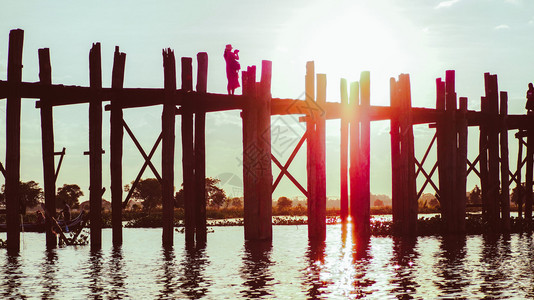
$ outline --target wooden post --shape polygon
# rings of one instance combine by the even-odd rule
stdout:
[[[437,149],[438,174],[439,178],[439,199],[441,210],[441,216],[445,223],[449,219],[448,198],[447,194],[449,191],[447,187],[445,162],[446,162],[446,139],[445,131],[447,126],[446,124],[445,111],[446,107],[445,100],[445,82],[440,78],[436,78],[436,111],[441,113],[436,123]]]
[[[518,152],[517,165],[516,174],[517,178],[516,185],[517,198],[518,214],[518,218],[521,219],[523,218],[523,212],[522,214],[523,204],[523,193],[522,178],[521,180],[522,174],[521,174],[523,155],[522,156],[523,148],[523,136],[519,135],[520,131],[519,130],[518,135],[515,136],[518,138]]]
[[[488,197],[489,197],[488,192],[488,127],[486,121],[482,121],[479,127],[479,167],[480,174],[481,192],[482,209],[483,219],[488,223],[488,206],[489,202]],[[481,97],[481,111],[483,115],[486,115],[488,111],[487,106],[487,101],[486,97]]]
[[[163,50],[164,84],[164,100],[162,116],[162,205],[163,215],[162,245],[165,247],[173,247],[174,225],[174,197],[173,193],[174,189],[174,162],[175,140],[175,108],[174,95],[176,91],[176,72],[174,51],[169,48]],[[188,177],[184,173],[184,179]]]
[[[123,189],[122,184],[122,166],[123,144],[123,114],[121,104],[121,98],[116,97],[111,100],[110,125],[110,151],[111,187],[112,216],[113,242],[113,246],[121,246],[123,241],[122,232],[122,193]],[[114,61],[112,75],[112,83],[111,87],[118,92],[123,88],[125,64],[126,54],[119,51],[119,47],[115,46]]]
[[[511,230],[510,216],[509,179],[509,162],[508,139],[507,112],[508,114],[508,99],[507,92],[500,92],[500,115],[501,119],[500,134],[501,167],[501,194],[500,201],[502,220],[502,228],[507,232]]]
[[[360,160],[360,104],[359,106],[360,99],[359,82],[352,82],[350,88],[349,104],[351,113],[350,124],[350,166],[349,170],[350,186],[350,206],[349,210],[353,225],[354,224],[358,215],[358,203],[362,187],[359,185],[360,181],[360,174],[359,170]]]
[[[326,238],[326,132],[325,128],[326,124],[326,113],[316,116],[316,138],[314,151],[316,164],[316,179],[317,177],[316,186],[316,217],[317,227],[316,238],[324,241]],[[317,105],[324,111],[326,111],[326,74],[317,74]]]
[[[498,228],[500,216],[499,201],[500,197],[499,192],[500,183],[499,176],[499,155],[498,124],[499,126],[498,118],[499,110],[498,95],[497,76],[485,72],[485,82],[486,98],[488,102],[488,112],[491,118],[488,122],[488,129],[489,127],[488,138],[489,161],[488,168],[488,185],[488,218],[490,221],[491,228],[495,230]]]
[[[440,191],[448,190],[445,194],[446,196],[447,219],[445,221],[448,233],[458,232],[457,224],[456,222],[458,218],[455,208],[457,205],[457,201],[456,197],[457,193],[456,181],[457,161],[457,141],[456,118],[456,110],[455,75],[455,70],[446,70],[445,89],[445,125],[444,131],[445,139],[445,162],[444,160],[445,178],[446,185],[443,189],[440,185]]]
[[[17,254],[20,249],[20,219],[19,215],[21,206],[19,190],[20,172],[20,163],[21,99],[19,95],[19,88],[15,86],[22,81],[22,55],[24,31],[19,29],[10,30],[9,41],[7,79],[8,83],[12,85],[10,88],[10,93],[7,98],[6,111],[6,179],[5,184],[7,236],[7,242],[8,252]]]
[[[261,80],[259,86],[259,92],[257,95],[258,107],[257,114],[257,144],[260,150],[260,164],[261,168],[258,169],[258,179],[257,184],[259,212],[257,216],[259,223],[259,235],[257,239],[262,240],[272,240],[272,183],[271,152],[271,89],[272,61],[262,60]]]
[[[370,74],[367,70],[361,73],[360,82],[361,103],[359,111],[361,127],[360,144],[360,158],[358,170],[359,176],[358,175],[359,182],[358,183],[360,191],[358,199],[355,206],[355,210],[356,216],[353,222],[356,235],[362,237],[368,237],[370,234],[370,118],[369,114],[370,102]]]
[[[102,240],[102,147],[102,100],[98,95],[89,99],[89,138],[90,182],[90,210],[91,216],[90,221],[91,225],[90,229],[91,249],[100,249]],[[94,43],[90,52],[89,58],[90,76],[90,87],[99,91],[102,87],[101,56],[101,47],[100,43]]]
[[[457,160],[456,183],[457,192],[456,197],[456,205],[454,208],[456,212],[457,219],[455,222],[457,225],[457,232],[465,232],[466,228],[465,218],[466,216],[466,189],[467,167],[468,132],[467,121],[467,109],[468,99],[465,97],[459,97],[460,105],[460,109],[457,114],[458,140]]]
[[[311,110],[309,115],[307,117],[306,127],[307,135],[307,184],[308,197],[307,201],[308,225],[308,235],[309,239],[318,239],[317,226],[317,214],[316,210],[317,194],[316,188],[317,186],[317,178],[316,171],[317,173],[315,154],[315,149],[317,141],[315,123],[316,118]],[[310,61],[306,64],[305,87],[305,101],[309,103],[308,105],[315,101],[315,79],[314,62]]]
[[[526,163],[525,186],[525,200],[524,217],[527,222],[531,222],[532,220],[533,191],[533,175],[534,137],[534,125],[529,124],[527,131]]]
[[[243,173],[244,195],[244,222],[245,240],[255,240],[259,235],[259,225],[257,217],[259,212],[258,193],[256,189],[257,175],[256,171],[259,152],[256,142],[257,123],[255,119],[257,107],[254,102],[256,98],[256,66],[247,67],[247,71],[243,73],[243,93],[246,102],[242,112],[243,126]]]
[[[195,174],[194,169],[195,165],[194,150],[193,119],[193,109],[192,104],[187,100],[182,106],[182,125],[181,129],[182,133],[182,155],[183,177],[184,200],[185,228],[185,237],[187,245],[195,242],[195,228],[196,224],[195,219],[195,199]],[[182,75],[182,91],[187,92],[192,90],[192,58],[186,57],[181,57]]]
[[[196,240],[197,244],[205,244],[207,239],[206,218],[206,183],[205,179],[206,175],[205,156],[205,119],[206,113],[199,107],[197,102],[197,108],[195,114],[195,137],[194,149],[195,167],[195,191],[196,195],[195,208],[196,223],[195,226]],[[196,91],[200,94],[205,94],[207,90],[208,60],[208,56],[206,52],[201,52],[197,54],[198,69],[197,67],[197,80]]]
[[[341,117],[340,140],[340,215],[342,222],[346,222],[348,215],[348,146],[348,139],[349,123],[350,113],[348,105],[347,83],[346,79],[342,78],[340,84],[341,106],[342,113]]]
[[[401,108],[401,113],[399,121],[400,133],[401,176],[403,179],[403,186],[402,190],[404,194],[402,196],[403,200],[402,204],[403,206],[398,209],[402,211],[402,216],[403,222],[401,231],[403,235],[416,235],[417,225],[418,203],[415,176],[414,147],[414,140],[412,120],[410,80],[408,74],[401,74],[399,77],[398,88],[399,86],[399,104]]]
[[[42,146],[43,168],[45,207],[47,215],[55,218],[55,212],[56,208],[55,199],[55,173],[54,150],[53,112],[51,102],[52,99],[44,96],[41,100],[40,112],[41,116]],[[41,85],[52,85],[51,72],[50,54],[48,48],[38,50],[39,57],[40,79]],[[46,245],[47,249],[54,248],[58,245],[56,237],[52,230],[52,225],[48,217],[45,224],[46,228]]]
[[[390,78],[390,105],[393,112],[390,119],[391,149],[392,179],[392,214],[394,225],[394,231],[399,234],[403,234],[401,230],[403,228],[402,207],[404,207],[403,198],[401,197],[402,193],[402,188],[404,184],[401,170],[400,143],[400,137],[399,118],[401,111],[397,82],[394,78]]]

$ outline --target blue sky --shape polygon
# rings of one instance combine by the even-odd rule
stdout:
[[[360,71],[371,71],[371,104],[386,106],[389,102],[389,78],[404,73],[410,73],[413,106],[435,107],[435,78],[444,76],[446,70],[455,68],[457,95],[469,97],[469,109],[479,109],[480,97],[484,94],[483,72],[499,74],[499,88],[509,92],[510,113],[523,113],[527,83],[533,80],[534,61],[532,57],[534,22],[534,2],[525,0],[464,0],[288,1],[136,1],[3,1],[0,17],[0,79],[6,80],[8,37],[9,29],[20,28],[25,30],[23,81],[38,81],[37,48],[49,47],[51,52],[53,83],[88,86],[88,55],[92,42],[102,42],[103,86],[110,86],[113,52],[116,45],[127,54],[125,80],[125,87],[163,87],[162,48],[173,48],[177,58],[184,56],[195,57],[197,52],[204,51],[209,55],[208,92],[226,93],[226,81],[222,53],[225,44],[231,43],[241,51],[241,66],[260,65],[262,59],[273,60],[272,97],[297,98],[303,94],[306,61],[314,59],[317,72],[328,75],[328,101],[339,101],[339,78],[344,77],[351,81],[359,80]],[[67,147],[67,153],[58,181],[58,187],[65,183],[78,183],[88,196],[88,158],[81,154],[88,149],[88,105],[71,106],[54,109],[56,150]],[[214,177],[227,173],[241,177],[241,121],[238,111],[208,114],[207,123],[207,175]],[[23,106],[22,152],[21,180],[42,180],[39,113],[33,100],[25,100]],[[391,194],[391,183],[388,122],[378,122],[372,125],[371,189],[373,193]],[[161,107],[126,110],[125,119],[148,152],[160,131]],[[337,197],[339,193],[339,121],[329,121],[327,126],[327,187],[329,196]],[[125,137],[124,180],[126,184],[134,179],[143,161],[132,142]],[[109,186],[109,113],[104,112],[104,186]],[[425,126],[416,126],[416,154],[421,157],[434,133]],[[304,130],[294,117],[272,117],[272,123],[298,135]],[[301,152],[289,170],[305,185],[305,156]],[[177,116],[176,187],[181,185],[180,120]],[[283,181],[272,197],[302,195],[287,180]],[[474,159],[478,137],[474,127],[470,132],[470,158]],[[290,151],[284,147],[276,149],[281,160],[285,161]],[[240,187],[226,184],[227,194],[238,195]],[[4,121],[5,101],[0,106],[0,124]],[[5,126],[0,126],[0,140],[5,140]],[[510,160],[515,162],[516,149],[511,147]],[[5,144],[0,142],[0,158],[5,154]],[[468,181],[468,189],[478,181],[472,176]],[[159,166],[160,156],[156,155],[153,161]],[[103,198],[110,199],[109,188]],[[279,170],[273,165],[275,179]],[[153,177],[149,172],[144,177]]]

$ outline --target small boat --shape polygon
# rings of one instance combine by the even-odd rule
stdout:
[[[83,210],[77,217],[71,220],[67,224],[62,220],[57,221],[63,232],[72,231],[76,229],[83,224],[82,223],[86,216],[86,214]],[[24,223],[21,227],[21,232],[45,232],[45,225],[42,223],[38,224],[34,223]],[[7,228],[7,224],[0,224],[0,232],[6,232]]]

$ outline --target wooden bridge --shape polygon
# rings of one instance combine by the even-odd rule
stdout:
[[[122,157],[124,129],[133,140],[145,161],[131,189],[135,188],[144,170],[150,168],[162,185],[163,233],[163,246],[173,246],[175,139],[175,115],[181,115],[183,185],[185,201],[185,234],[187,243],[206,243],[205,156],[205,115],[209,112],[239,109],[243,120],[243,169],[245,222],[244,231],[246,240],[268,240],[272,238],[272,193],[283,176],[287,176],[308,199],[308,221],[309,239],[325,240],[326,212],[325,123],[327,119],[341,119],[341,218],[345,221],[351,215],[355,234],[367,237],[370,233],[370,122],[378,120],[391,120],[391,147],[393,218],[397,235],[416,235],[418,199],[427,185],[431,185],[439,199],[447,233],[465,232],[466,193],[466,178],[472,171],[480,177],[484,216],[493,230],[510,230],[510,210],[509,187],[513,182],[525,196],[524,215],[528,221],[532,218],[533,138],[530,129],[534,121],[531,115],[507,115],[507,92],[498,92],[497,75],[485,74],[485,96],[481,97],[481,111],[467,111],[467,98],[457,98],[454,71],[446,71],[445,80],[436,79],[436,108],[411,107],[410,76],[405,73],[390,81],[391,106],[370,106],[370,73],[362,72],[359,82],[351,83],[349,92],[346,80],[341,80],[341,98],[339,102],[326,102],[326,74],[315,74],[313,61],[308,63],[305,81],[306,99],[276,99],[271,97],[271,61],[262,61],[260,79],[257,83],[255,65],[242,72],[244,95],[236,96],[207,93],[208,57],[206,53],[197,53],[197,84],[193,90],[192,58],[181,58],[181,88],[177,89],[174,51],[163,49],[164,89],[123,88],[125,54],[115,49],[111,88],[103,88],[100,43],[93,44],[89,56],[90,87],[52,84],[49,49],[39,49],[40,81],[35,83],[22,82],[22,63],[23,31],[18,29],[10,31],[7,81],[0,81],[0,99],[7,99],[6,120],[6,159],[0,170],[6,179],[7,225],[8,250],[17,252],[20,247],[20,225],[19,208],[21,99],[39,99],[36,106],[41,113],[45,206],[48,214],[55,215],[55,183],[56,175],[52,110],[55,106],[89,103],[90,211],[91,248],[100,248],[102,224],[101,208],[102,184],[102,102],[110,102],[104,107],[111,112],[110,159],[113,245],[122,245],[122,210],[131,195],[123,195]],[[148,155],[141,147],[121,115],[126,108],[163,105],[161,133]],[[285,163],[280,162],[271,152],[271,115],[300,114],[300,120],[306,124],[306,131]],[[415,157],[413,127],[417,124],[427,124],[437,132],[420,161]],[[307,157],[307,184],[300,184],[287,169],[305,141]],[[508,164],[508,130],[518,130],[519,152],[516,171],[512,172]],[[474,162],[467,159],[467,131],[473,125],[480,129],[479,152]],[[437,141],[437,162],[429,172],[422,167]],[[162,143],[161,176],[151,160],[158,144]],[[48,226],[46,241],[48,247],[55,247],[57,243],[55,235]],[[526,163],[526,187],[521,190],[521,169]],[[273,182],[271,162],[281,169],[280,175]],[[416,185],[416,176],[423,176],[426,182],[418,189]],[[431,180],[437,170],[440,182]],[[522,155],[523,145],[527,146],[526,157]]]

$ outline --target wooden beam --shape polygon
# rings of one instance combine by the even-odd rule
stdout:
[[[499,159],[499,150],[498,127],[500,122],[498,117],[499,111],[498,87],[497,82],[497,75],[492,75],[486,72],[484,75],[485,82],[486,98],[488,102],[488,113],[492,116],[493,120],[488,122],[488,163],[488,204],[487,209],[488,219],[490,222],[490,227],[495,230],[498,229],[500,221],[500,207],[499,203],[500,196]]]
[[[360,159],[360,128],[359,119],[360,99],[359,82],[352,82],[350,86],[349,99],[349,106],[351,114],[349,122],[349,144],[350,158],[349,165],[349,192],[350,190],[349,199],[350,202],[349,211],[353,224],[357,217],[358,201],[361,190],[360,184],[360,175],[359,171]]]
[[[40,110],[41,118],[42,146],[43,168],[44,191],[45,201],[45,209],[47,214],[55,218],[56,203],[55,198],[55,194],[56,188],[55,184],[56,180],[55,172],[54,151],[53,111],[52,107],[48,98],[41,99],[42,105]],[[50,85],[52,82],[51,71],[50,54],[48,48],[38,50],[39,58],[40,80],[43,85]],[[49,218],[45,224],[46,240],[46,245],[48,249],[57,247],[57,239],[52,230],[52,225]]]
[[[20,250],[20,219],[19,215],[21,206],[20,199],[19,185],[20,177],[20,143],[21,121],[21,101],[20,90],[14,88],[10,90],[10,95],[7,99],[6,110],[6,171],[7,175],[5,185],[6,208],[7,212],[6,220],[7,226],[7,242],[8,252],[15,254]],[[8,58],[7,79],[10,84],[17,84],[21,82],[22,76],[22,56],[24,31],[20,29],[10,30],[9,41]]]
[[[466,190],[467,168],[468,135],[468,131],[466,115],[468,100],[466,97],[459,97],[460,108],[456,115],[458,137],[456,183],[456,203],[454,208],[456,212],[457,231],[463,233],[466,229]]]
[[[119,101],[119,97],[111,100],[110,127],[110,153],[111,189],[112,215],[112,241],[114,246],[118,246],[122,245],[123,238],[122,233],[122,197],[123,193],[122,168],[123,144],[123,113]],[[115,49],[112,76],[112,88],[118,90],[123,88],[125,65],[126,54],[119,51],[118,45]]]
[[[310,117],[306,123],[307,145],[307,189],[308,193],[307,204],[308,226],[308,238],[311,240],[319,239],[317,229],[318,225],[316,208],[317,196],[317,177],[316,173],[317,171],[315,155],[315,149],[317,141],[315,118],[314,118],[315,109],[309,112],[313,117]],[[306,63],[305,88],[305,98],[308,107],[315,108],[315,70],[313,60]]]

